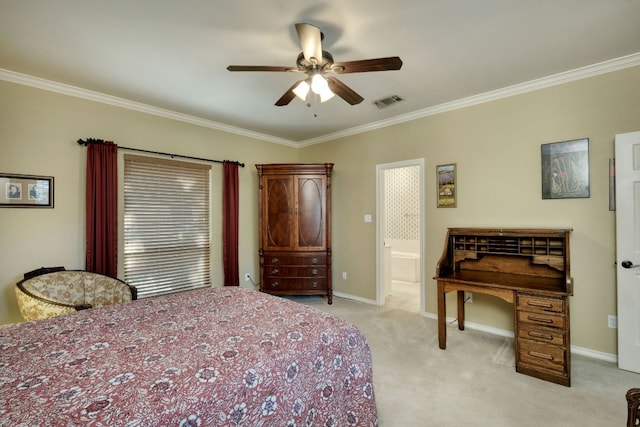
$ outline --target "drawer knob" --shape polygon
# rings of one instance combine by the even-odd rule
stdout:
[[[314,269],[311,271],[312,275],[316,275],[318,274],[318,270],[316,269]]]
[[[311,261],[312,264],[316,264],[318,263],[318,259],[316,258],[312,258]]]
[[[279,261],[279,259],[277,258],[272,258],[272,263],[278,263]]]
[[[279,269],[275,268],[271,270],[272,274],[277,274],[279,273]]]
[[[279,286],[279,282],[275,281],[277,282],[273,282],[271,286],[274,287],[275,287]]]
[[[318,282],[312,282],[312,286],[315,288],[318,287]]]
[[[533,322],[547,323],[549,324],[553,323],[553,319],[548,318],[544,318],[535,316],[528,316],[527,319]]]

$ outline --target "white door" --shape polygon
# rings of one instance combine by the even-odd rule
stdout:
[[[616,135],[615,144],[616,193],[617,279],[618,352],[618,365],[620,369],[636,372],[640,372],[640,132],[635,132]]]

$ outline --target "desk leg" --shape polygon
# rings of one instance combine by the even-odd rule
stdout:
[[[437,285],[438,301],[438,327],[439,349],[446,349],[446,301],[445,297],[444,284],[439,281]]]
[[[465,311],[464,302],[465,298],[464,291],[457,291],[457,300],[458,322],[458,329],[460,330],[464,330],[465,315]]]

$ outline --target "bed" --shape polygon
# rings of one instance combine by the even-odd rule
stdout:
[[[0,327],[0,426],[6,426],[166,426],[377,426],[370,348],[364,335],[349,322],[293,301],[237,287],[204,289],[87,310],[57,317]]]

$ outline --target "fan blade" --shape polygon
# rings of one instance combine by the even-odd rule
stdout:
[[[402,66],[402,60],[397,56],[395,57],[390,57],[364,60],[360,60],[345,62],[334,63],[332,67],[332,71],[339,74],[348,73],[368,72],[377,71],[399,70]]]
[[[276,101],[275,105],[278,106],[284,106],[289,104],[296,96],[294,92],[293,91],[299,83],[303,81],[304,80],[300,80],[296,82]]]
[[[298,68],[287,67],[283,66],[251,66],[235,65],[231,65],[227,67],[227,71],[254,71],[277,72],[299,72]]]
[[[323,56],[322,57],[321,33],[320,29],[310,24],[303,23],[295,24],[303,54],[306,60],[310,61],[315,58],[316,63],[321,63]]]
[[[339,96],[347,102],[352,105],[356,105],[363,101],[364,98],[362,97],[338,79],[334,77],[328,77],[327,79],[330,90],[334,93]]]

